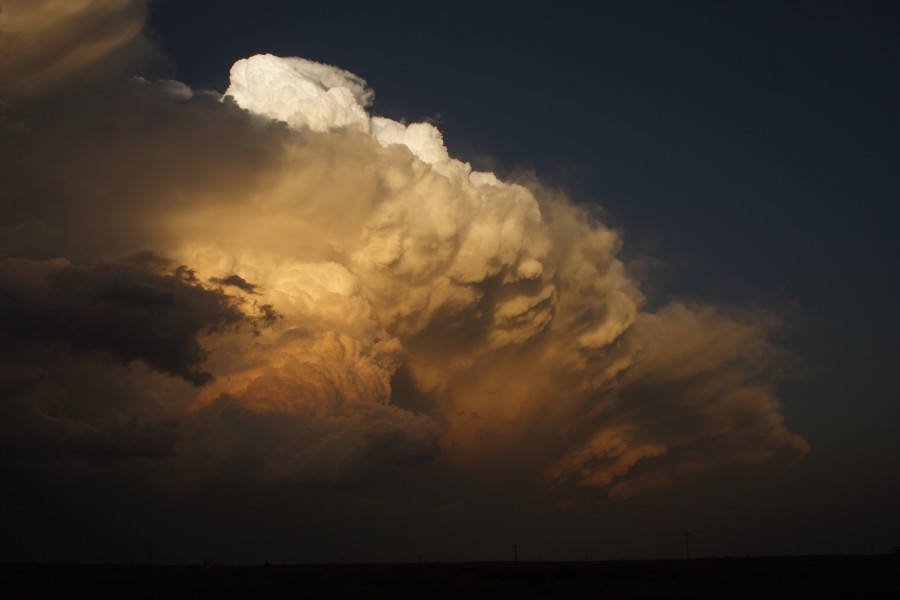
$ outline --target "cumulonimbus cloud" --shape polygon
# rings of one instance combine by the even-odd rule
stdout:
[[[585,209],[538,185],[506,182],[449,156],[439,131],[429,123],[403,124],[367,113],[374,95],[359,76],[310,60],[263,55],[237,61],[227,94],[195,93],[182,84],[118,78],[98,87],[43,98],[40,105],[14,104],[9,119],[28,126],[8,131],[0,142],[5,195],[1,214],[3,275],[52,266],[81,274],[75,298],[89,298],[108,282],[110,259],[149,250],[190,268],[192,280],[147,274],[148,293],[162,282],[195,294],[202,318],[186,329],[187,354],[145,352],[128,355],[156,372],[92,362],[73,354],[87,339],[110,340],[103,328],[124,329],[149,343],[173,315],[148,309],[123,324],[87,309],[70,310],[74,324],[62,336],[50,321],[14,332],[37,348],[65,341],[68,349],[38,352],[3,376],[18,391],[14,418],[29,420],[35,439],[59,453],[99,439],[107,449],[129,427],[161,432],[167,441],[153,459],[191,466],[191,473],[224,471],[267,480],[347,480],[440,459],[464,473],[498,472],[574,497],[588,489],[622,499],[710,469],[804,455],[808,445],[785,426],[769,374],[781,353],[767,341],[771,319],[714,307],[675,303],[658,311],[643,311],[644,297],[617,257],[621,237]],[[96,418],[77,403],[98,403],[79,382],[79,370],[102,370],[113,387],[142,390],[118,419]],[[248,332],[225,331],[227,324],[261,318],[267,326]],[[45,361],[65,361],[65,378],[40,375]],[[161,372],[208,385],[174,387]],[[28,440],[3,428],[0,437],[19,448]],[[54,424],[47,406],[67,424]],[[44,295],[66,290],[55,282]],[[48,285],[46,274],[29,285]]]

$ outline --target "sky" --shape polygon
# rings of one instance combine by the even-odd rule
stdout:
[[[140,0],[0,0],[0,473],[4,479],[2,560],[102,562],[372,562],[511,559],[558,560],[683,557],[686,530],[695,556],[887,553],[900,542],[898,402],[900,164],[900,10],[892,2],[609,2],[524,8],[519,4],[324,3]]]

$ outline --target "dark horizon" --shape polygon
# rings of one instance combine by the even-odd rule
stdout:
[[[124,592],[143,594],[165,594],[169,597],[243,597],[250,592],[256,597],[282,597],[287,594],[427,594],[431,597],[496,597],[503,594],[518,597],[579,597],[600,591],[608,598],[645,598],[648,594],[676,598],[718,597],[743,598],[848,597],[893,598],[900,589],[894,557],[797,557],[785,559],[774,558],[662,561],[623,563],[485,563],[378,565],[309,565],[305,566],[249,565],[242,567],[155,567],[149,566],[39,567],[0,565],[0,571],[9,591],[29,594],[59,592],[97,597],[115,596]]]

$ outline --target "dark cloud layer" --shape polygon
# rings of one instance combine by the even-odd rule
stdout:
[[[198,283],[192,271],[185,268],[169,269],[166,261],[150,253],[142,253],[118,262],[76,268],[63,259],[39,262],[23,259],[8,259],[0,263],[0,333],[6,340],[5,346],[36,343],[63,343],[76,353],[97,352],[106,354],[126,364],[139,360],[164,373],[182,378],[197,386],[211,381],[211,375],[200,369],[208,354],[201,344],[200,337],[230,329],[236,330],[249,319],[236,299],[217,289],[208,289]]]
[[[232,286],[251,294],[255,293],[257,285],[248,282],[238,275],[232,274],[225,277],[214,277],[209,280],[212,282],[224,286]]]

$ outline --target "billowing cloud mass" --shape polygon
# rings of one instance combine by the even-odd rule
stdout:
[[[642,309],[644,297],[617,257],[622,239],[587,210],[538,185],[507,182],[450,157],[437,128],[427,123],[404,124],[369,114],[374,95],[363,79],[349,72],[305,59],[256,56],[236,62],[226,94],[196,92],[181,83],[109,75],[112,64],[123,68],[140,35],[143,2],[86,2],[83,14],[71,14],[49,1],[3,3],[4,78],[13,89],[44,88],[41,99],[9,95],[0,145],[0,265],[3,413],[0,440],[8,460],[91,465],[147,464],[175,479],[225,475],[264,481],[342,481],[366,479],[443,460],[462,475],[502,477],[558,495],[561,501],[629,497],[711,469],[803,456],[808,445],[785,427],[771,375],[780,369],[782,354],[766,340],[773,320],[764,314],[677,303],[652,312]],[[72,42],[93,50],[73,57],[65,51]],[[107,78],[101,85],[86,75],[101,67]],[[56,93],[50,84],[66,75],[67,85]],[[73,85],[83,75],[93,85]]]

